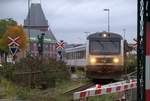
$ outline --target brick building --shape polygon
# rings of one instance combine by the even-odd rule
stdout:
[[[28,38],[30,38],[29,42],[30,44],[28,46],[27,52],[31,52],[31,55],[34,56],[38,56],[38,51],[37,44],[38,40],[37,36],[39,35],[40,37],[42,33],[46,34],[44,36],[43,55],[47,57],[54,58],[56,58],[56,50],[55,46],[57,41],[50,28],[49,29],[48,21],[45,16],[40,3],[32,3],[29,10],[27,17],[24,21],[24,29],[28,36]]]

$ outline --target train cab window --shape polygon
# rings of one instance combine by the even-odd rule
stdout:
[[[96,40],[92,40],[90,43],[90,53],[97,54],[119,54],[120,52],[120,41],[110,41],[112,40],[104,41]]]

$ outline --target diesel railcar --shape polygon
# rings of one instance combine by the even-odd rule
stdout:
[[[69,66],[77,68],[77,67],[84,68],[86,75],[88,78],[97,79],[119,79],[123,73],[124,67],[124,43],[122,36],[116,33],[108,32],[97,32],[88,36],[86,44],[79,46],[71,48],[68,48],[65,50],[66,54],[66,62]]]

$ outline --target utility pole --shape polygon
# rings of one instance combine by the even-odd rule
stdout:
[[[123,31],[123,35],[124,41],[126,38],[125,37],[126,33],[126,29],[124,27]]]
[[[108,32],[110,32],[110,9],[105,9],[103,10],[108,12]]]
[[[138,6],[137,11],[138,9],[137,16],[138,17],[137,24],[137,101],[150,101],[145,99],[146,96],[150,96],[150,95],[146,95],[145,92],[145,75],[146,71],[145,73],[146,68],[145,63],[145,58],[146,42],[146,36],[145,32],[146,26],[145,28],[146,19],[145,21],[146,15],[146,1],[148,0],[138,0],[137,3],[137,8]]]
[[[150,1],[149,0],[145,0],[145,37],[144,35],[145,42],[144,40],[145,44],[145,49],[144,47],[145,51],[144,49],[145,53],[145,70],[144,68],[145,72],[144,75],[145,73],[145,79],[144,77],[145,81],[144,79],[145,84],[144,82],[145,94],[145,101],[150,101],[150,43],[149,45],[150,41],[150,38],[149,40],[150,36]]]
[[[28,55],[31,56],[31,46],[30,33],[30,15],[31,17],[30,10],[30,0],[28,0],[28,15],[29,13],[28,18],[29,18],[28,25],[28,30],[29,42],[29,48]]]

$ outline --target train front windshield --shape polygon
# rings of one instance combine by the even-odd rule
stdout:
[[[90,54],[105,54],[103,55],[107,54],[105,55],[109,54],[107,55],[114,54],[119,54],[120,52],[120,41],[105,41],[95,40],[91,40],[89,46],[90,44]]]

